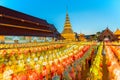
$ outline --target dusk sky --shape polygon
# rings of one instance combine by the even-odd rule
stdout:
[[[113,31],[115,31],[118,27],[120,30],[120,0],[0,0],[0,5],[16,10],[39,18],[47,20],[50,23],[55,25],[59,32],[62,32],[64,25],[66,13],[66,6],[68,6],[68,11],[72,27],[72,30],[73,28],[74,32],[88,34],[93,34],[99,31],[101,31],[105,29],[107,27]]]

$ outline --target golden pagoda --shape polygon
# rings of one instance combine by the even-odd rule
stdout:
[[[74,41],[75,39],[75,33],[73,32],[71,24],[69,19],[68,12],[66,14],[66,18],[64,26],[64,30],[62,31],[61,35],[64,37],[65,41]]]
[[[120,42],[120,30],[118,28],[114,33],[114,36],[115,34]]]

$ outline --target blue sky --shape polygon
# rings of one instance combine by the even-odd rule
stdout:
[[[16,10],[27,14],[41,18],[46,20],[50,23],[54,24],[60,33],[61,32],[62,32],[65,20],[66,12],[66,6],[68,6],[68,11],[72,27],[74,31],[74,32],[88,34],[93,34],[97,32],[97,31],[101,31],[105,29],[107,26],[113,31],[115,31],[118,27],[120,30],[120,0],[0,0],[0,5]]]

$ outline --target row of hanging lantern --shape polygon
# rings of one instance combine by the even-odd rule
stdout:
[[[22,54],[19,55],[19,58],[14,60],[15,57],[14,56],[12,61],[11,59],[5,66],[4,63],[1,67],[1,72],[4,73],[0,75],[2,75],[2,79],[8,79],[12,78],[14,80],[18,80],[19,77],[19,80],[38,80],[38,78],[42,80],[44,78],[48,79],[52,77],[56,74],[60,75],[61,77],[62,75],[62,74],[66,67],[71,64],[76,60],[82,57],[85,52],[91,47],[89,46],[72,45],[68,47],[66,48],[68,49],[64,48],[51,50],[45,51],[42,52],[40,56],[39,53],[36,53],[35,55],[35,51],[32,55],[28,53],[30,55],[25,56]]]
[[[116,54],[116,51],[113,51],[117,49],[114,49],[114,47],[112,47],[112,45],[110,45],[105,47],[106,48],[106,64],[107,64],[107,67],[109,72],[109,78],[110,80],[120,80],[120,65],[118,61],[118,58],[120,56],[116,57],[117,54]],[[113,50],[114,49],[114,50]]]

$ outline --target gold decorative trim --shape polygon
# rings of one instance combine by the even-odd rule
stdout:
[[[5,26],[13,27],[18,28],[26,29],[39,31],[50,32],[51,32],[53,31],[39,29],[33,28],[22,26],[14,25],[8,24],[0,23],[0,25]]]

